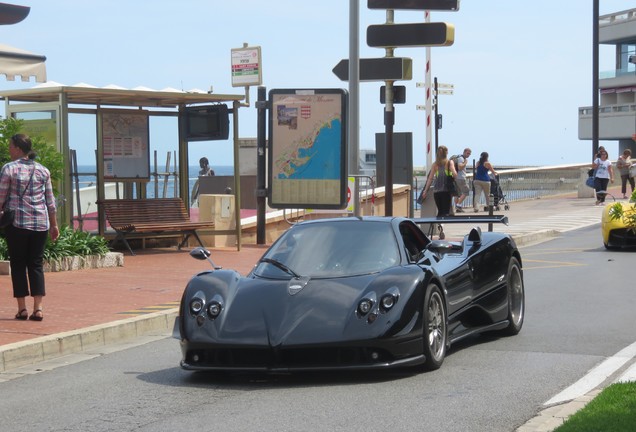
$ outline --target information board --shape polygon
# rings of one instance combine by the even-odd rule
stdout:
[[[269,170],[268,205],[273,208],[342,209],[346,207],[347,189],[347,167],[346,114],[347,92],[341,89],[292,89],[290,90],[270,90],[269,95],[271,106],[269,113],[269,147],[268,156]]]
[[[262,84],[261,48],[259,46],[255,47],[247,47],[232,49],[231,51],[232,87],[247,86],[257,86]]]
[[[149,117],[147,111],[110,110],[101,112],[102,136],[102,146],[104,178],[108,179],[146,181],[150,180],[149,135]]]

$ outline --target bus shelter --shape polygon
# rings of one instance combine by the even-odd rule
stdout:
[[[0,98],[5,101],[5,116],[24,120],[26,133],[43,136],[49,144],[53,144],[64,157],[64,176],[57,188],[60,192],[58,221],[72,226],[74,197],[71,167],[71,150],[69,146],[69,114],[82,114],[95,116],[96,132],[96,161],[97,201],[105,199],[105,181],[115,181],[130,185],[136,184],[138,188],[149,180],[149,118],[155,116],[174,117],[178,119],[177,165],[179,182],[178,194],[189,210],[188,156],[189,142],[187,113],[196,107],[228,105],[228,115],[231,119],[234,165],[235,221],[237,241],[237,248],[241,247],[238,114],[244,95],[217,94],[201,92],[187,92],[174,89],[154,90],[145,88],[127,89],[112,86],[100,88],[87,85],[68,86],[50,82],[28,89],[0,91]],[[98,233],[103,236],[106,231],[105,215],[102,208],[98,206]],[[121,153],[120,146],[131,150]]]

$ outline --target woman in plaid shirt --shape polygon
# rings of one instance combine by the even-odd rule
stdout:
[[[9,151],[12,161],[4,165],[0,173],[0,198],[1,208],[12,208],[16,211],[13,223],[4,229],[10,258],[11,276],[14,296],[17,300],[19,310],[14,319],[24,320],[43,321],[42,302],[45,293],[45,286],[43,264],[43,255],[48,233],[54,242],[59,235],[56,217],[56,206],[50,176],[48,169],[34,160],[36,155],[32,150],[31,138],[23,134],[15,134],[9,141]],[[26,306],[26,297],[30,294],[33,298],[33,313],[29,315]]]

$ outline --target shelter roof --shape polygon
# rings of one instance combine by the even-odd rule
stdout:
[[[139,87],[128,89],[114,85],[98,87],[84,83],[80,83],[70,86],[54,82],[47,82],[27,89],[0,91],[0,99],[18,102],[58,102],[61,95],[65,95],[68,104],[78,104],[102,106],[160,107],[165,108],[174,108],[179,106],[203,103],[230,102],[243,100],[245,95],[220,94],[208,93],[198,89],[184,91],[172,88],[167,88],[160,90],[156,90],[145,87]]]
[[[5,74],[8,81],[14,81],[16,76],[20,76],[23,81],[29,81],[30,77],[34,76],[37,82],[46,82],[46,69],[45,65],[46,57],[28,51],[13,47],[4,44],[0,44],[0,74]]]

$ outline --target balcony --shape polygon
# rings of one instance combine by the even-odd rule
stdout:
[[[599,140],[610,140],[631,139],[632,135],[636,132],[636,103],[627,104],[607,105],[599,107]],[[592,139],[592,116],[593,110],[591,106],[579,108],[578,138],[582,140],[588,140]]]
[[[633,41],[636,36],[634,29],[634,22],[636,22],[636,9],[631,9],[610,14],[599,17],[599,42],[602,44],[617,44],[632,39]]]

